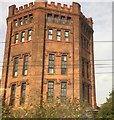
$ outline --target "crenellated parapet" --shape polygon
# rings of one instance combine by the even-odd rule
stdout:
[[[69,6],[67,4],[63,4],[59,3],[55,4],[55,2],[51,2],[50,4],[47,2],[38,2],[37,0],[34,2],[32,2],[28,4],[23,5],[25,6],[21,6],[18,8],[16,8],[16,5],[13,5],[9,7],[9,17],[13,15],[14,15],[24,12],[31,10],[35,8],[42,7],[55,10],[59,11],[72,13],[76,14],[81,15],[81,17],[89,23],[91,22],[91,20],[86,18],[81,11],[81,7],[79,3],[75,2],[71,3],[73,4]]]
[[[51,2],[50,4],[47,4],[47,8],[58,10],[68,12],[72,12],[72,6],[68,7],[68,5],[67,4],[63,4],[63,6],[61,3],[57,3],[57,5],[55,5],[55,2]]]
[[[73,2],[73,4],[68,7],[68,5],[67,4],[63,4],[63,6],[61,3],[57,3],[57,5],[55,5],[55,2],[51,2],[49,5],[48,2],[40,2],[34,1],[36,2],[32,2],[28,4],[23,5],[25,6],[21,6],[18,8],[15,6],[17,5],[13,5],[9,7],[9,16],[10,16],[20,13],[30,10],[34,8],[42,7],[46,7],[50,9],[53,9],[66,12],[70,12],[71,14],[71,12],[76,13],[80,13],[80,4],[75,2]]]
[[[22,12],[35,8],[35,4],[32,2],[28,4],[26,4],[23,6],[18,7],[20,8],[16,8],[15,14],[21,13]]]

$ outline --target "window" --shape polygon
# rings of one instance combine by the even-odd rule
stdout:
[[[88,98],[87,99],[88,103],[90,103],[90,93],[89,95],[90,89],[89,91],[90,88],[88,84],[87,89],[87,94]]]
[[[49,54],[49,61],[48,68],[48,72],[49,74],[53,74],[54,72],[54,54]]]
[[[28,19],[26,15],[24,18],[24,24],[28,24]]]
[[[26,89],[26,83],[22,83],[21,90],[20,103],[20,105],[25,103],[25,99]]]
[[[83,82],[82,87],[82,99],[84,102],[85,98],[85,84]]]
[[[67,17],[67,24],[70,25],[71,23],[71,17]]]
[[[13,106],[15,105],[15,94],[16,88],[16,84],[14,84],[11,86],[11,90],[10,101],[10,105]]]
[[[65,100],[67,95],[66,88],[67,90],[67,83],[65,82],[61,82],[61,100]]]
[[[28,60],[29,56],[27,55],[24,56],[24,57],[23,70],[23,75],[27,75],[28,73]]]
[[[60,24],[65,24],[65,18],[66,17],[62,16],[61,15]]]
[[[47,17],[48,22],[52,22],[52,14],[48,14]]]
[[[23,24],[22,18],[19,19],[20,26],[24,25]]]
[[[48,30],[48,39],[52,40],[52,29],[50,27]]]
[[[87,78],[89,78],[89,62],[87,62]]]
[[[56,38],[59,42],[61,39],[61,30],[57,30],[56,37],[58,38]]]
[[[14,26],[17,27],[18,25],[18,21],[16,20],[14,20]]]
[[[16,32],[15,37],[14,43],[18,43],[19,34],[17,33]]]
[[[47,100],[52,100],[53,99],[54,89],[54,82],[53,81],[49,81],[48,84],[48,89],[47,96]]]
[[[54,23],[58,23],[58,15],[54,15]]]
[[[66,74],[67,70],[67,55],[62,55],[62,59],[61,68],[61,72],[62,76],[64,74]]]
[[[65,31],[65,41],[69,41],[69,31]]]
[[[31,15],[33,14],[29,15],[29,20],[31,24],[33,21],[33,15]]]
[[[25,40],[25,32],[22,32],[21,35],[21,42],[24,42]]]
[[[28,30],[28,40],[32,40],[32,30],[30,30],[32,29]]]
[[[87,50],[89,50],[89,41],[87,39]]]
[[[14,66],[13,75],[15,78],[18,74],[18,57],[17,57],[15,58],[14,59]]]
[[[85,76],[84,71],[85,73],[84,68],[85,70],[84,63],[84,59],[82,57],[82,76],[83,78]]]

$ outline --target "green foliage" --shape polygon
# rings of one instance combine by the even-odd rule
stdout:
[[[86,103],[82,103],[80,104],[79,100],[75,99],[71,102],[70,100],[65,100],[67,101],[62,102],[59,100],[54,100],[50,102],[46,102],[44,103],[42,109],[39,105],[31,106],[25,108],[24,106],[17,109],[15,108],[7,107],[3,108],[4,112],[3,113],[3,118],[93,118],[93,115],[91,107]]]
[[[114,119],[113,114],[114,112],[112,108],[112,95],[114,98],[113,94],[114,96],[114,90],[109,96],[109,98],[106,98],[106,102],[103,104],[101,106],[97,116],[99,118],[105,118],[110,119]]]

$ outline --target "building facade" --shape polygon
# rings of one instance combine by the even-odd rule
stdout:
[[[46,2],[39,2],[35,1],[34,3],[30,3],[20,7],[16,9],[16,5],[9,6],[9,14],[7,20],[7,28],[5,49],[3,66],[2,79],[2,86],[4,89],[3,95],[5,99],[5,104],[10,105],[18,106],[30,104],[37,102],[38,104],[42,104],[43,101],[59,98],[62,100],[69,99],[77,98],[81,101],[86,100],[94,109],[96,105],[95,85],[94,68],[94,62],[93,39],[93,31],[92,24],[93,26],[92,18],[86,18],[81,11],[81,7],[79,3],[73,2],[69,8],[65,3],[62,7],[61,3],[57,3],[57,6],[53,1],[49,4]]]

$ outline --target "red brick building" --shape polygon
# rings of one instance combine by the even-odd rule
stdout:
[[[25,105],[37,102],[37,103],[42,104],[42,101],[59,98],[62,100],[69,98],[77,98],[81,101],[86,100],[94,109],[96,105],[95,85],[94,70],[93,31],[92,23],[92,18],[86,18],[81,11],[81,7],[79,3],[73,2],[69,8],[65,3],[62,7],[61,3],[57,3],[57,6],[53,1],[49,4],[46,2],[36,2],[32,3],[28,5],[21,6],[17,9],[15,4],[9,7],[9,14],[7,20],[7,29],[5,49],[3,68],[2,81],[2,85],[4,89],[3,95],[5,99],[5,104],[19,106],[25,103]]]

